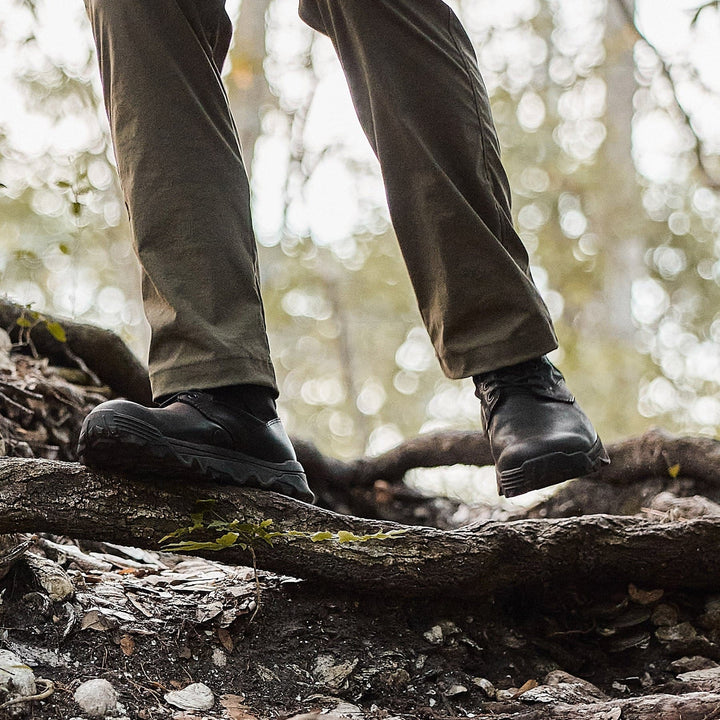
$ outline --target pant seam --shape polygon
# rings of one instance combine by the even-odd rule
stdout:
[[[448,26],[447,24],[448,32],[455,48],[458,53],[467,78],[472,92],[478,125],[478,133],[480,140],[480,144],[482,155],[483,166],[485,174],[485,181],[489,186],[498,223],[498,227],[502,235],[504,235],[503,214],[489,179],[491,175],[491,171],[488,162],[488,157],[485,134],[482,128],[482,118],[480,110],[480,103],[478,93],[466,58],[453,27],[453,22],[456,18],[452,9],[448,7],[447,10]],[[500,238],[504,241],[504,236]]]

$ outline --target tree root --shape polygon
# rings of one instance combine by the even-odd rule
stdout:
[[[99,539],[124,545],[157,549],[162,537],[189,525],[199,499],[214,501],[204,520],[239,520],[257,525],[268,518],[273,521],[272,529],[282,534],[270,545],[262,541],[253,547],[259,568],[336,585],[361,592],[380,592],[406,596],[481,597],[512,589],[541,593],[569,583],[633,583],[646,587],[679,588],[717,588],[720,557],[705,550],[715,546],[720,536],[720,518],[708,518],[666,523],[631,517],[595,516],[554,520],[486,521],[471,530],[444,531],[385,523],[340,515],[280,496],[275,493],[182,481],[140,480],[92,471],[77,464],[37,460],[7,459],[0,462],[0,533],[25,531],[61,534],[80,539]],[[347,531],[360,536],[392,529],[404,531],[394,538],[347,543],[336,538],[315,542],[305,537],[293,537],[291,531],[310,533]],[[212,555],[225,563],[250,565],[252,553],[232,545]],[[221,533],[205,531],[192,533],[192,541],[216,540]]]

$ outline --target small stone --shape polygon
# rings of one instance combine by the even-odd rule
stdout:
[[[442,629],[440,625],[435,625],[428,631],[423,634],[423,636],[428,643],[435,645],[441,645],[443,642],[443,633]]]
[[[696,637],[698,633],[693,626],[688,622],[684,622],[675,625],[665,626],[661,626],[656,630],[655,635],[661,642],[686,641]]]
[[[557,670],[549,673],[544,680],[544,684],[523,693],[519,698],[524,702],[551,703],[561,703],[576,704],[594,702],[608,698],[601,690],[591,683],[562,671]],[[500,691],[497,698],[500,699]]]
[[[670,665],[673,670],[677,673],[684,673],[711,668],[718,667],[718,663],[706,657],[694,655],[696,656],[685,656],[671,662]]]
[[[667,604],[661,604],[656,607],[651,617],[651,622],[656,626],[669,626],[676,625],[678,620],[678,613],[676,608]]]
[[[628,588],[628,594],[633,601],[641,605],[650,605],[660,600],[664,593],[663,589],[646,590],[638,588],[633,584],[631,583]]]
[[[696,691],[715,692],[720,688],[720,667],[713,667],[679,674],[677,679],[683,682],[692,684]]]
[[[357,658],[351,661],[349,660],[338,663],[332,655],[326,654],[322,654],[317,656],[312,674],[319,683],[330,689],[335,690],[340,689],[354,670],[359,661]]]
[[[456,684],[450,687],[444,694],[448,697],[466,693],[469,691],[464,685]]]
[[[23,696],[24,697],[36,694],[36,687],[34,674],[30,667],[25,664],[17,655],[7,650],[0,650],[0,690],[4,690],[7,694]]]
[[[212,655],[212,663],[218,667],[225,667],[227,664],[227,657],[224,651],[218,648],[214,648]]]
[[[496,696],[496,690],[492,682],[485,678],[475,677],[472,681],[475,685],[479,687],[486,697],[493,700]]]
[[[87,681],[81,684],[76,690],[74,694],[74,699],[82,709],[84,713],[92,717],[104,717],[115,712],[117,708],[117,694],[113,686],[106,679],[96,678]]]
[[[193,683],[181,690],[171,691],[165,694],[164,698],[169,704],[184,710],[208,710],[212,708],[215,702],[213,693],[209,687],[202,683]]]

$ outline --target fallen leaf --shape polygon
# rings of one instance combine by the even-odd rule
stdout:
[[[119,642],[120,647],[125,656],[130,656],[134,653],[135,645],[135,640],[129,635],[127,634],[122,636]]]
[[[234,648],[234,643],[230,634],[228,630],[224,628],[218,628],[217,633],[218,638],[225,650],[231,653]]]
[[[675,464],[668,468],[668,474],[669,474],[671,478],[675,478],[678,476],[680,469],[680,464]]]
[[[248,712],[248,707],[243,704],[244,696],[232,695],[223,695],[220,699],[220,703],[223,707],[231,720],[259,720],[256,716]]]
[[[101,613],[97,610],[90,610],[83,618],[81,624],[81,630],[90,629],[102,632],[115,628],[118,624],[115,620]]]
[[[631,583],[628,588],[628,594],[633,601],[641,605],[649,605],[661,599],[664,594],[664,589],[644,590],[638,588],[633,584]]]
[[[538,687],[538,682],[534,679],[529,679],[520,687],[514,695],[515,699],[519,697],[526,692],[535,688]]]

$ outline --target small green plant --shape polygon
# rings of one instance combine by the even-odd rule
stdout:
[[[282,539],[300,538],[314,542],[335,541],[339,543],[366,542],[373,540],[387,540],[407,532],[403,529],[360,535],[344,530],[336,532],[327,531],[311,532],[290,530],[286,531],[273,530],[273,520],[267,518],[258,524],[239,520],[228,521],[218,518],[206,522],[205,514],[213,510],[216,501],[211,499],[198,501],[190,517],[192,525],[177,529],[160,540],[161,550],[171,552],[217,551],[230,547],[236,547],[250,552],[252,559],[256,590],[256,608],[249,621],[252,621],[260,608],[261,600],[261,588],[258,575],[255,550],[258,546],[265,545],[272,547],[275,540]],[[207,531],[219,533],[214,540],[204,541],[178,540],[197,531]]]
[[[44,326],[51,336],[59,342],[64,343],[68,342],[65,330],[59,322],[52,320],[42,313],[32,309],[31,304],[25,306],[16,321],[16,325],[20,328],[18,340],[20,344],[27,344],[31,351],[34,357],[38,356],[31,334],[34,329],[40,325]]]
[[[215,500],[200,500],[190,517],[193,524],[178,529],[162,538],[160,543],[163,550],[173,552],[218,551],[232,546],[252,551],[257,547],[264,544],[272,546],[276,539],[302,538],[312,542],[335,541],[339,543],[366,542],[373,540],[388,540],[405,533],[404,529],[392,530],[360,535],[344,530],[335,532],[327,531],[310,532],[291,530],[285,531],[273,530],[273,520],[267,519],[258,524],[239,520],[227,521],[223,519],[216,519],[206,522],[205,514],[215,506]],[[201,530],[220,533],[214,540],[200,542],[187,540],[176,542],[169,542]]]

